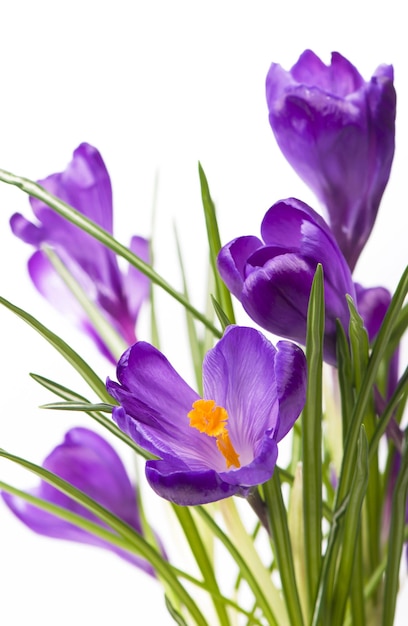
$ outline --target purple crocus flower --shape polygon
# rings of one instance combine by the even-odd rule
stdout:
[[[268,480],[274,471],[278,452],[277,444],[293,425],[305,403],[306,367],[304,354],[296,345],[286,341],[278,342],[276,349],[258,330],[230,325],[217,345],[207,353],[203,365],[203,399],[178,374],[164,356],[150,344],[139,342],[127,350],[118,363],[117,372],[119,384],[108,379],[107,390],[121,405],[113,409],[113,417],[119,427],[144,448],[160,458],[146,462],[146,474],[150,485],[161,496],[180,505],[197,505],[219,500],[235,494],[247,496],[252,488]]]
[[[316,194],[326,207],[331,228],[352,271],[373,227],[381,199],[389,177],[394,153],[396,102],[392,66],[382,64],[367,83],[352,64],[337,52],[332,53],[331,66],[326,66],[311,50],[306,50],[289,72],[276,63],[271,64],[266,81],[266,93],[270,123],[280,148],[291,165]]]
[[[70,483],[129,525],[138,533],[143,533],[137,505],[135,485],[132,485],[121,460],[109,443],[91,430],[77,427],[72,429],[66,433],[63,443],[56,447],[45,459],[43,467]],[[149,574],[154,575],[152,567],[144,560],[116,547],[76,526],[34,506],[19,497],[3,492],[2,497],[13,513],[27,526],[36,533],[50,537],[94,545],[111,550],[131,563],[141,568]],[[41,481],[40,485],[30,491],[32,495],[66,509],[98,524],[104,526],[102,522],[84,507],[53,487],[45,481]]]
[[[326,361],[332,364],[336,363],[336,320],[338,319],[347,333],[349,322],[349,310],[347,305],[346,294],[351,296],[364,320],[370,340],[377,333],[390,300],[389,292],[381,287],[366,289],[353,283],[350,270],[328,226],[316,212],[303,202],[291,198],[276,203],[267,212],[262,222],[261,231],[262,240],[253,236],[239,237],[223,247],[218,256],[218,269],[229,290],[240,300],[244,308],[253,320],[263,328],[275,334],[286,337],[304,344],[306,339],[306,325],[308,304],[311,286],[318,262],[322,264],[324,272],[325,304],[326,309],[324,355]]]
[[[56,271],[41,247],[46,245],[54,249],[75,280],[127,345],[135,343],[135,324],[142,303],[148,295],[149,287],[148,279],[133,267],[129,267],[127,274],[121,271],[114,253],[82,230],[64,219],[36,198],[30,198],[31,207],[39,223],[33,224],[20,214],[14,214],[11,219],[11,227],[14,234],[37,249],[30,259],[28,265],[30,277],[40,293],[72,320],[95,341],[102,353],[116,363],[115,357],[76,299]],[[74,151],[73,158],[64,172],[54,174],[39,182],[44,188],[82,213],[107,231],[112,234],[112,190],[109,175],[99,152],[89,144],[83,143]],[[132,237],[129,248],[144,260],[148,260],[148,241],[140,237]]]

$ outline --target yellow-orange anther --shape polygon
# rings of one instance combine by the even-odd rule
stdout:
[[[232,465],[238,468],[240,467],[239,456],[235,450],[230,439],[226,425],[228,418],[228,414],[225,408],[216,405],[214,400],[207,400],[199,399],[193,403],[192,409],[188,414],[190,421],[190,426],[211,437],[215,437],[217,446],[224,457],[227,465],[227,469]]]
[[[214,400],[207,400],[199,399],[193,403],[193,409],[188,414],[190,421],[190,426],[196,428],[201,432],[213,437],[219,436],[225,430],[225,422],[227,421],[228,417],[227,411],[222,407],[217,406]]]

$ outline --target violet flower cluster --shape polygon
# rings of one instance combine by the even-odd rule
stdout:
[[[273,203],[261,222],[260,236],[240,236],[222,247],[217,258],[219,274],[253,321],[263,329],[284,338],[275,345],[259,330],[231,324],[205,356],[202,366],[202,395],[186,382],[157,348],[145,341],[137,341],[134,330],[141,304],[148,297],[148,279],[133,268],[124,274],[112,252],[35,199],[29,199],[38,224],[31,223],[21,215],[13,215],[11,224],[14,234],[37,249],[29,260],[29,273],[37,289],[92,337],[104,355],[116,362],[104,340],[56,272],[43,249],[44,244],[54,249],[71,274],[128,346],[117,364],[117,382],[108,377],[106,387],[112,398],[112,417],[118,428],[153,457],[146,462],[146,477],[155,493],[177,505],[201,505],[236,495],[247,497],[272,477],[277,462],[279,442],[290,432],[306,403],[307,363],[299,344],[305,344],[308,306],[312,283],[318,264],[323,266],[325,303],[324,360],[336,367],[337,322],[348,333],[350,314],[346,296],[350,296],[362,318],[370,341],[376,337],[390,302],[390,293],[383,287],[366,288],[353,281],[353,270],[372,230],[393,160],[396,104],[392,66],[380,66],[368,83],[339,53],[333,53],[331,66],[325,66],[315,54],[307,50],[289,72],[273,63],[267,75],[266,92],[270,124],[283,154],[323,204],[328,222],[300,199],[290,198]],[[76,427],[47,458],[43,465],[85,492],[141,534],[142,530],[134,489],[117,454],[98,434]],[[66,170],[40,181],[45,188],[112,233],[112,192],[109,176],[98,150],[87,144],[80,144]],[[86,532],[12,496],[4,494],[5,503],[33,531],[46,535],[113,548]],[[93,520],[88,511],[43,481],[32,494]],[[134,236],[129,247],[141,258],[148,261],[148,241]],[[144,561],[114,550],[149,573],[154,573]]]
[[[306,337],[306,315],[311,284],[318,263],[322,263],[324,275],[326,318],[325,335],[325,361],[336,364],[336,319],[348,333],[349,315],[346,294],[352,298],[364,321],[370,341],[376,336],[390,301],[390,293],[383,287],[367,288],[353,282],[352,271],[373,227],[382,195],[389,177],[394,151],[396,102],[392,66],[380,66],[369,82],[365,82],[353,65],[337,53],[333,53],[331,66],[325,66],[312,51],[306,50],[288,73],[277,64],[272,64],[266,79],[266,93],[270,123],[281,150],[291,164],[324,204],[329,220],[329,225],[310,207],[296,199],[292,198],[275,203],[266,213],[261,226],[261,239],[253,236],[240,237],[223,246],[218,258],[219,271],[228,288],[241,302],[248,315],[264,329],[304,344]]]

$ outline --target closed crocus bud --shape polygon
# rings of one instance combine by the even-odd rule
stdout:
[[[352,271],[373,227],[381,199],[389,177],[394,151],[396,96],[393,84],[393,67],[381,64],[369,81],[365,81],[355,67],[337,52],[333,52],[331,64],[327,67],[311,50],[306,50],[289,72],[277,64],[271,64],[266,81],[266,93],[270,123],[279,146],[287,160],[325,206],[329,223],[339,246]]]
[[[322,264],[324,272],[325,323],[324,358],[330,364],[336,364],[336,320],[340,321],[347,334],[349,322],[349,312],[346,295],[350,296],[360,309],[370,340],[376,335],[389,302],[389,293],[381,287],[366,289],[353,283],[349,267],[332,233],[322,217],[306,204],[293,198],[276,202],[267,212],[262,222],[261,231],[262,240],[253,236],[240,237],[223,246],[218,256],[218,269],[229,290],[239,299],[249,316],[263,328],[273,333],[305,344],[306,338],[306,326],[308,305],[311,287],[317,265]]]

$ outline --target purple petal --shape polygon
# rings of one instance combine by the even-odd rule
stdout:
[[[154,461],[148,461],[146,465],[146,475],[150,485],[158,495],[176,504],[192,506],[216,501],[236,494],[241,491],[239,485],[231,485],[222,480],[216,471],[210,469],[199,471],[193,471],[180,468],[176,459],[174,462]]]
[[[275,362],[276,381],[279,400],[279,426],[276,437],[278,442],[286,435],[293,426],[304,406],[306,399],[307,371],[304,353],[299,347],[292,343],[287,341],[280,341],[277,345],[277,352]]]
[[[204,398],[215,400],[218,405],[224,407],[230,417],[228,421],[228,431],[235,450],[239,451],[241,465],[248,465],[253,459],[266,432],[276,430],[279,408],[275,377],[275,359],[276,351],[272,344],[256,329],[231,326],[226,331],[222,340],[205,356],[203,367]]]
[[[255,458],[249,463],[231,471],[220,472],[220,477],[227,483],[231,485],[241,485],[241,495],[247,495],[251,487],[261,484],[269,480],[273,473],[276,463],[278,455],[278,450],[276,438],[276,433],[265,432],[262,441],[259,443]]]
[[[232,241],[221,249],[218,256],[217,261],[218,268],[222,276],[228,276],[228,287],[232,294],[240,299],[243,287],[245,275],[245,267],[248,257],[259,248],[263,246],[262,241],[255,237],[248,236],[246,237],[241,237]]]
[[[122,414],[115,412],[113,416],[137,442],[151,452],[163,458],[167,458],[179,454],[191,468],[196,467],[203,469],[221,460],[214,439],[201,436],[197,430],[190,427],[188,416],[193,404],[199,397],[177,373],[162,353],[149,344],[142,342],[138,342],[124,353],[118,364],[117,374],[119,385],[108,379],[107,388],[110,394],[122,405],[129,416],[137,419],[137,427],[130,425]]]
[[[192,390],[174,369],[164,355],[150,344],[140,341],[131,347],[122,355],[117,367],[117,375],[120,385],[140,402],[146,405],[159,415],[164,424],[172,425],[180,421],[180,415],[186,416],[191,409],[192,403],[198,398],[198,394]],[[117,386],[113,387],[108,380],[108,390],[116,399],[121,400],[116,395],[119,391]]]
[[[74,151],[72,160],[63,172],[49,176],[45,179],[39,181],[40,185],[44,187],[51,193],[72,206],[110,233],[112,233],[112,219],[113,215],[112,202],[112,189],[109,175],[103,160],[98,150],[89,144],[83,143]],[[51,220],[59,223],[61,218],[48,208],[39,200],[31,197],[30,201],[35,215],[40,222]],[[62,221],[61,225],[66,222]]]
[[[365,288],[356,282],[355,286],[357,299],[357,307],[360,314],[363,319],[370,341],[374,339],[380,328],[390,303],[391,299],[391,293],[386,289],[381,287]]]

